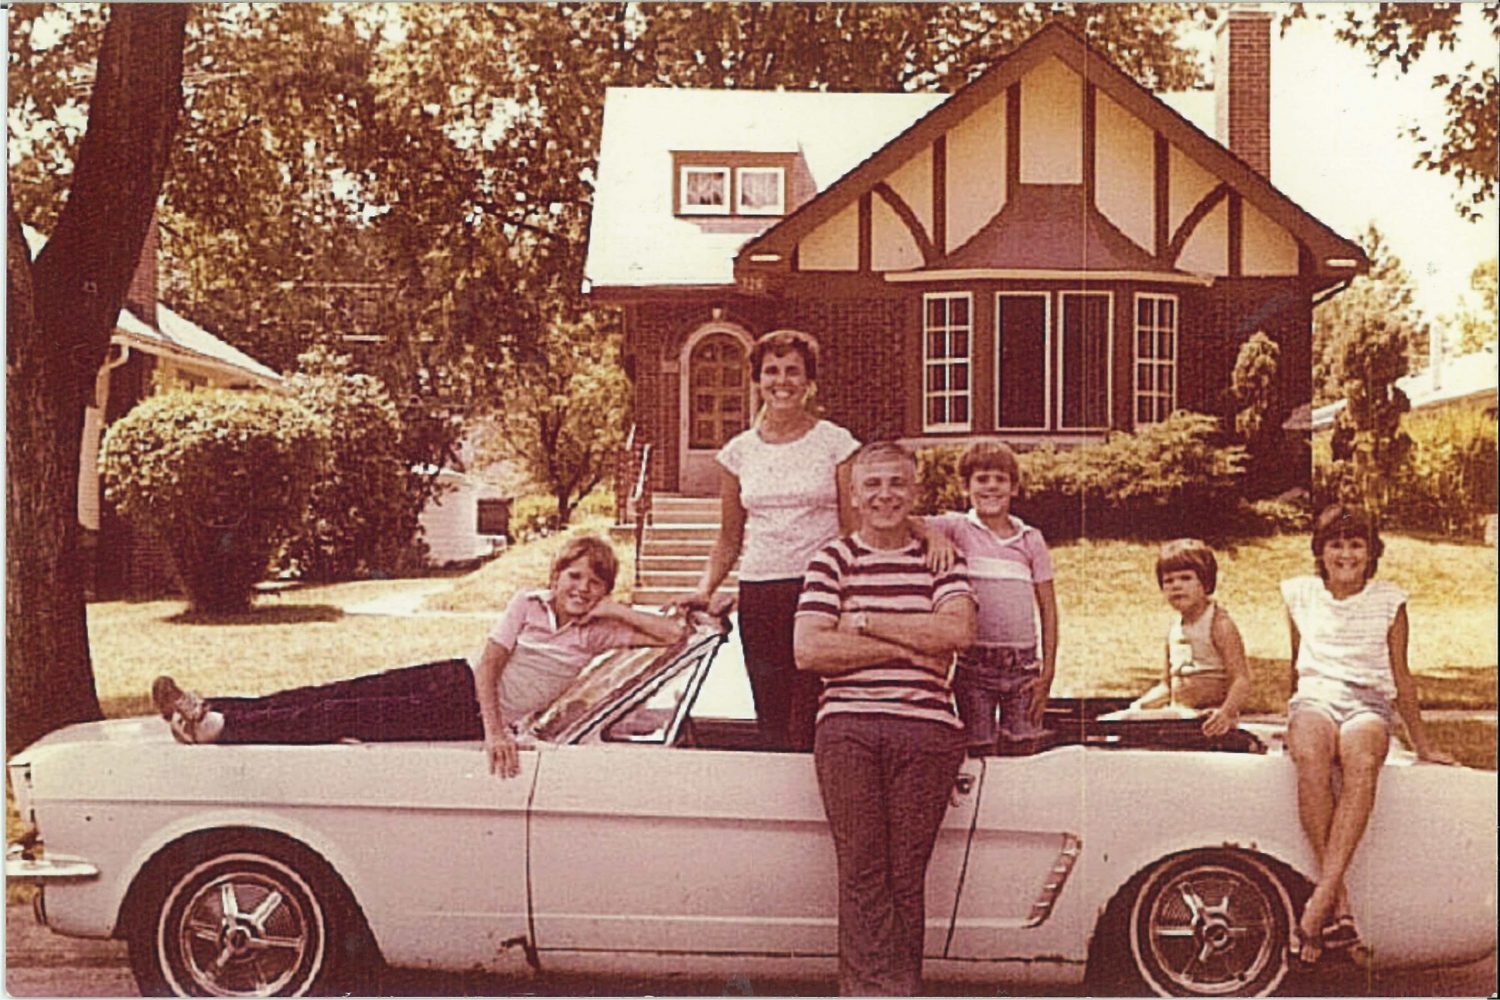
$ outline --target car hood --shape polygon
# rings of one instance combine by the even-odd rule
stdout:
[[[18,753],[9,760],[12,765],[33,763],[36,758],[60,747],[90,744],[125,744],[140,745],[173,743],[169,728],[158,716],[138,716],[134,717],[73,724],[47,734]]]

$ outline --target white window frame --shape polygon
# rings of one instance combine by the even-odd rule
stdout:
[[[1178,295],[1161,293],[1137,292],[1134,297],[1132,316],[1133,387],[1132,408],[1132,421],[1135,426],[1162,421],[1176,409],[1178,382],[1177,355],[1180,338],[1181,305]],[[1171,378],[1171,391],[1166,395],[1158,390],[1142,390],[1141,374],[1144,367],[1169,371]],[[1144,300],[1152,303],[1149,330],[1153,355],[1144,358],[1140,353],[1142,328],[1140,317],[1140,306]],[[1161,335],[1169,329],[1172,347],[1169,357],[1163,357],[1160,348]],[[1169,327],[1160,320],[1161,304],[1171,302],[1172,321]],[[1143,421],[1140,417],[1140,404],[1143,399],[1153,400],[1150,409],[1154,415]],[[1153,384],[1161,385],[1158,377]]]
[[[726,166],[700,165],[685,165],[680,168],[678,213],[685,215],[730,215],[734,194],[732,187],[730,169]],[[724,189],[724,201],[718,205],[693,205],[688,202],[689,175],[700,174],[716,174],[721,178]]]
[[[923,360],[921,390],[922,424],[925,432],[967,432],[972,429],[973,421],[974,368],[973,363],[974,337],[974,305],[972,292],[932,292],[923,294],[921,331]],[[967,306],[968,323],[964,328],[945,322],[941,328],[945,336],[962,329],[967,333],[968,350],[962,357],[947,355],[934,359],[929,352],[930,333],[935,329],[929,325],[929,303],[935,300],[950,301],[963,300]],[[967,401],[968,420],[933,423],[929,421],[929,403],[935,396],[950,400],[946,411],[951,415],[951,400],[961,396]],[[951,388],[933,391],[929,389],[929,372],[935,367],[942,366],[950,369],[962,363],[968,371],[967,388],[953,391],[950,378],[945,381]]]
[[[734,190],[735,213],[743,215],[784,215],[786,198],[784,168],[777,166],[745,166],[736,168]],[[777,201],[772,205],[761,207],[745,206],[743,193],[745,189],[744,179],[747,174],[773,174],[776,180]]]
[[[1057,360],[1055,426],[1059,431],[1074,432],[1106,432],[1113,417],[1113,402],[1114,292],[1091,289],[1073,289],[1058,291]],[[1105,424],[1093,426],[1086,425],[1072,426],[1063,423],[1066,403],[1066,386],[1065,339],[1067,332],[1068,299],[1082,299],[1092,297],[1106,299],[1106,369],[1104,411]]]
[[[1052,428],[1053,364],[1053,352],[1052,295],[1047,291],[1012,290],[995,292],[994,331],[994,425],[998,431],[1046,431]],[[1042,422],[1039,426],[1007,425],[1001,423],[1002,390],[1001,381],[1001,356],[1002,340],[1000,299],[1007,298],[1040,298],[1043,303],[1043,399]]]

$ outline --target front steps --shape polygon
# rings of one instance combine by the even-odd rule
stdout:
[[[645,531],[639,562],[640,584],[632,592],[633,604],[657,606],[693,592],[701,575],[719,530],[721,507],[718,497],[687,497],[669,494],[655,494],[652,499],[652,518]],[[611,533],[619,545],[634,546],[634,528],[628,525],[615,525]],[[718,589],[718,593],[737,594],[737,574],[732,570]]]

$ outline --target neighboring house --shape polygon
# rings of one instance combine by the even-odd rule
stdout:
[[[623,307],[626,363],[635,382],[637,425],[653,446],[652,484],[659,491],[708,494],[718,490],[713,453],[747,424],[757,403],[745,374],[745,353],[756,336],[780,326],[809,330],[824,344],[817,396],[826,413],[865,440],[888,436],[923,445],[997,433],[1018,444],[1077,444],[1159,420],[1178,407],[1221,413],[1236,352],[1247,335],[1263,329],[1281,345],[1280,390],[1289,408],[1310,398],[1311,305],[1369,266],[1359,247],[1322,224],[1268,183],[1270,13],[1232,7],[1221,30],[1216,112],[1222,144],[1124,74],[1071,30],[1052,23],[956,94],[853,94],[610,88],[607,94],[585,278],[595,300]],[[1199,95],[1179,95],[1172,102],[1187,109]]]
[[[1497,410],[1497,387],[1500,383],[1500,369],[1495,348],[1492,344],[1483,350],[1450,358],[1435,353],[1431,363],[1422,370],[1402,377],[1394,383],[1407,395],[1412,411],[1470,408],[1484,410],[1493,417]],[[1346,406],[1343,399],[1311,410],[1310,429],[1315,432],[1327,431],[1332,427],[1336,414]]]
[[[475,470],[476,439],[473,429],[459,443],[455,465],[439,469],[429,465],[416,470],[438,479],[440,490],[419,515],[421,538],[427,547],[426,560],[428,565],[438,567],[468,564],[491,557],[503,549],[510,540],[509,520],[510,502],[496,482],[504,476],[503,463]]]
[[[103,430],[157,388],[167,386],[209,386],[242,389],[274,387],[281,377],[273,370],[170,310],[158,301],[158,227],[153,221],[111,338],[107,358],[96,375],[92,404],[86,408],[80,451],[78,520],[86,530],[84,543],[93,547],[93,562],[89,578],[96,599],[146,596],[162,592],[172,581],[168,555],[160,542],[116,515],[103,499],[97,460]],[[25,235],[34,257],[47,238],[28,228]]]

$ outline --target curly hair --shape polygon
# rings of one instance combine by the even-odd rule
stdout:
[[[801,356],[807,380],[816,381],[820,348],[817,338],[805,332],[792,329],[779,329],[766,333],[757,339],[749,354],[749,362],[752,380],[758,381],[761,376],[762,365],[767,354],[780,356],[795,350]]]

